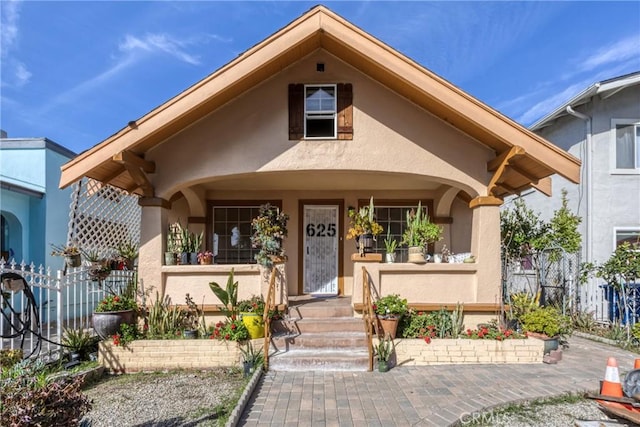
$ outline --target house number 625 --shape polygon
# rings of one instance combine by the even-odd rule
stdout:
[[[309,223],[306,227],[306,233],[308,237],[334,237],[336,234],[336,224],[334,223],[325,224],[321,223],[317,224]]]

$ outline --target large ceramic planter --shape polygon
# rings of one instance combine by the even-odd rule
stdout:
[[[243,324],[248,329],[249,335],[251,339],[263,338],[265,335],[265,329],[263,317],[262,315],[256,313],[246,312],[242,312],[241,315]]]
[[[391,339],[395,339],[398,325],[399,321],[399,317],[393,316],[395,317],[380,317],[379,320],[382,331],[384,336],[388,335]]]
[[[102,339],[107,339],[111,337],[119,331],[120,325],[124,323],[129,324],[133,324],[135,320],[135,314],[134,310],[126,310],[124,311],[102,312],[94,312],[92,318],[93,327],[97,334]]]

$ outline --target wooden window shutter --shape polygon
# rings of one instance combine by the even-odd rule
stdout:
[[[289,98],[288,103],[289,107],[289,140],[298,140],[303,139],[304,135],[304,84],[289,84],[288,93]]]
[[[338,112],[337,117],[338,122],[337,124],[338,140],[353,140],[353,113],[352,98],[353,100],[352,84],[348,83],[341,83],[337,85],[337,108]]]

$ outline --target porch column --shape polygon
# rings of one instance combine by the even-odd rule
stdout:
[[[145,291],[152,288],[158,291],[161,297],[164,296],[165,291],[161,267],[163,263],[164,253],[164,240],[163,232],[165,231],[170,205],[166,200],[155,198],[143,198],[138,201],[142,208],[141,213],[141,231],[138,265],[139,278],[143,281]],[[155,296],[155,291],[150,294]]]
[[[499,303],[501,290],[500,229],[500,207],[502,200],[491,197],[479,197],[471,201],[470,206],[473,210],[471,248],[472,253],[477,256],[477,278],[475,302],[484,303]]]

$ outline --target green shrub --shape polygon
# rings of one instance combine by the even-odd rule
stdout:
[[[374,311],[380,316],[401,316],[408,312],[408,304],[406,299],[400,298],[399,294],[390,294],[378,299],[374,305]]]
[[[83,379],[79,376],[73,378],[69,377],[58,378],[53,380],[47,378],[47,372],[43,363],[26,360],[19,363],[8,369],[3,369],[0,378],[0,387],[2,391],[2,399],[0,403],[0,425],[7,426],[13,425],[54,426],[79,426],[79,421],[91,408],[91,403],[88,398],[81,393],[81,388]]]
[[[552,306],[547,306],[538,308],[522,316],[521,320],[523,329],[526,332],[532,332],[544,334],[550,337],[563,336],[571,333],[571,322],[569,317],[561,314],[558,309]]]

